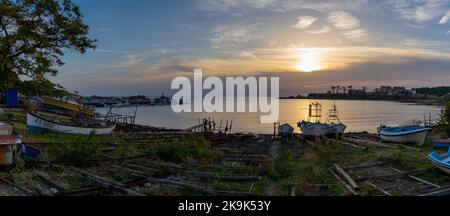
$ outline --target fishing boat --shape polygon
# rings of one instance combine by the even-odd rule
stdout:
[[[62,112],[71,112],[83,114],[89,116],[94,116],[95,114],[95,110],[85,106],[77,101],[78,99],[73,95],[69,96],[63,97],[61,99],[57,99],[48,97],[43,97],[41,98],[41,102],[48,110],[52,110]]]
[[[379,133],[382,140],[387,142],[402,143],[407,143],[421,145],[424,143],[426,137],[428,132],[432,130],[429,128],[417,125],[412,125],[414,126],[405,126],[393,127],[381,126],[379,129]]]
[[[325,124],[321,123],[320,124],[321,112],[321,108],[322,108],[321,104],[317,102],[310,103],[309,110],[308,120],[306,121],[302,121],[298,123],[298,127],[300,127],[303,136],[307,138],[323,136],[325,135],[327,130],[327,126]]]
[[[329,111],[329,114],[326,123],[326,131],[325,135],[329,137],[337,137],[337,138],[341,137],[344,133],[347,127],[341,122],[338,116],[338,112],[336,104],[334,103],[332,107]]]
[[[278,127],[278,132],[281,137],[286,137],[291,136],[294,132],[294,128],[289,124],[283,124]]]
[[[445,155],[441,155],[437,152],[431,152],[428,157],[429,159],[433,164],[435,166],[439,169],[449,174],[450,174],[450,158],[448,153]]]
[[[114,123],[105,122],[97,121],[89,123],[81,124],[75,124],[63,123],[48,119],[36,113],[27,113],[27,125],[28,129],[31,134],[38,134],[47,132],[51,131],[56,132],[72,134],[80,134],[87,135],[92,133],[99,134],[108,134],[112,132],[115,128],[116,124]]]
[[[433,139],[432,141],[433,147],[438,148],[444,148],[448,149],[450,146],[450,139]]]

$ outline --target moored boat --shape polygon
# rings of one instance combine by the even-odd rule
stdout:
[[[402,143],[407,143],[411,144],[422,145],[424,142],[428,132],[431,131],[431,128],[427,128],[422,126],[407,126],[391,127],[383,126],[379,128],[379,130],[380,136],[382,140],[387,142]]]
[[[56,132],[72,134],[80,134],[87,135],[92,133],[99,134],[107,134],[111,133],[114,129],[116,125],[115,123],[101,122],[97,121],[97,122],[84,125],[78,125],[74,124],[62,123],[47,119],[35,113],[27,113],[27,125],[28,129],[31,134],[36,134],[43,133],[51,131]]]
[[[449,174],[450,174],[450,158],[448,154],[444,155],[444,156],[439,154],[438,152],[433,152],[428,155],[429,160],[439,169]]]

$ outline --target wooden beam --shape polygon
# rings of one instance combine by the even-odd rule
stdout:
[[[366,181],[367,184],[377,190],[381,192],[385,195],[387,196],[391,196],[393,195],[383,189],[377,186],[369,181]]]
[[[109,179],[105,177],[99,176],[84,170],[74,167],[69,167],[69,168],[78,172],[84,175],[106,188],[108,188],[121,192],[125,193],[130,196],[143,196],[143,194],[137,192],[126,188],[125,187],[122,183]]]
[[[343,176],[341,177],[344,177],[350,185],[352,188],[357,189],[358,187],[357,183],[356,183],[353,179],[342,167],[335,163],[334,166],[337,172]]]
[[[341,178],[331,169],[329,169],[329,170],[336,179],[348,189],[348,191],[349,191],[354,195],[358,195],[358,193],[349,185]]]

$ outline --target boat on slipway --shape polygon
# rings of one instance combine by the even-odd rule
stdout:
[[[335,101],[332,107],[329,111],[329,114],[326,123],[326,130],[325,135],[329,137],[338,138],[343,136],[347,127],[340,121],[338,114],[337,105],[336,107]]]
[[[418,145],[422,145],[424,142],[428,132],[432,130],[431,129],[423,126],[417,125],[413,125],[411,126],[401,126],[395,127],[381,126],[379,129],[379,133],[382,140],[387,142],[400,143],[405,143]]]
[[[47,132],[55,132],[71,134],[75,134],[88,135],[92,133],[99,134],[110,134],[115,128],[117,124],[103,121],[93,121],[88,123],[80,124],[71,123],[65,122],[64,123],[54,119],[48,116],[44,117],[44,116],[37,113],[33,113],[29,112],[27,115],[27,126],[29,133],[34,134],[39,134]]]
[[[314,102],[309,104],[309,109],[308,120],[306,121],[302,121],[298,123],[298,127],[300,127],[302,134],[305,138],[311,138],[323,136],[325,135],[327,130],[327,126],[325,124],[321,123],[320,122],[322,107],[322,105],[318,102]]]

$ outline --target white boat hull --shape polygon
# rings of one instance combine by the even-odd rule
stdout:
[[[329,124],[331,125],[327,125],[327,130],[326,134],[327,136],[334,135],[339,135],[344,134],[345,130],[346,130],[346,126],[342,124]]]
[[[316,123],[304,122],[305,123],[300,123],[299,126],[301,130],[303,136],[323,136],[326,134],[327,130],[327,129],[326,125],[320,123]]]
[[[426,138],[428,131],[421,131],[419,132],[406,134],[400,135],[395,135],[385,134],[382,132],[381,131],[380,136],[383,141],[397,143],[408,143],[420,145],[423,144]]]
[[[110,126],[104,127],[81,127],[61,124],[46,120],[35,115],[27,113],[27,126],[30,133],[40,133],[49,131],[72,134],[77,134],[88,135],[92,133],[99,134],[108,134],[112,132],[115,128],[115,124]]]

